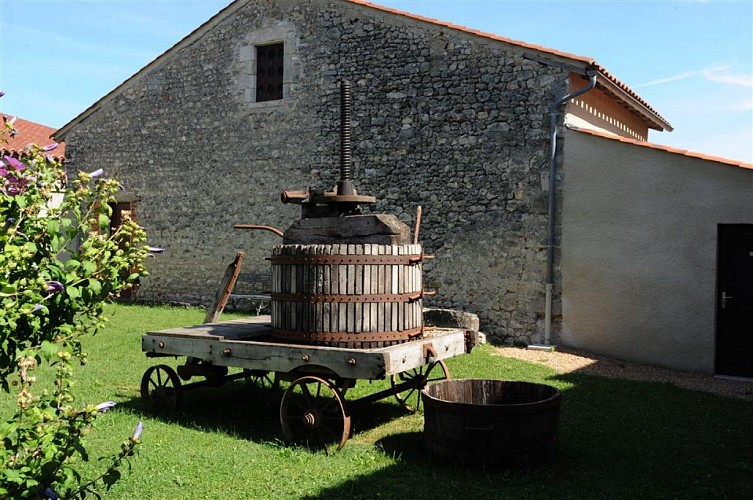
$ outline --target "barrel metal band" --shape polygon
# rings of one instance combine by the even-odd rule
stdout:
[[[393,303],[409,303],[417,301],[423,297],[423,291],[400,294],[361,294],[355,295],[333,294],[302,294],[280,293],[271,293],[271,299],[274,302],[321,303]]]
[[[423,332],[423,327],[401,331],[375,332],[350,333],[334,332],[305,332],[284,330],[276,328],[272,328],[272,332],[273,336],[290,340],[294,340],[314,342],[372,342],[402,340],[406,341],[422,336]]]
[[[298,265],[302,264],[317,265],[412,265],[421,262],[424,258],[423,254],[399,255],[349,255],[338,254],[334,255],[274,255],[270,257],[271,263],[278,265]]]

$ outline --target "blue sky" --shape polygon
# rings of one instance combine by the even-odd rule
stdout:
[[[728,1],[635,1],[593,0],[589,1],[427,0],[380,0],[376,3],[572,53],[593,58],[637,92],[674,126],[674,132],[652,132],[649,141],[753,163],[753,0]],[[0,0],[0,88],[7,93],[0,101],[1,112],[56,127],[61,127],[231,2],[227,0],[119,0],[77,1],[33,0]]]

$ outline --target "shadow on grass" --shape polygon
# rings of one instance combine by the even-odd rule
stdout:
[[[256,442],[266,442],[285,439],[281,429],[279,410],[284,387],[277,388],[260,387],[251,380],[231,381],[218,387],[202,387],[194,389],[183,387],[175,410],[148,408],[140,398],[134,398],[119,405],[138,415],[142,415],[194,429],[202,429],[222,432],[244,439]],[[366,405],[357,404],[346,398],[346,405],[351,414],[352,428],[360,433],[376,428],[386,423],[406,415],[405,410],[396,404],[380,401]],[[362,389],[354,398],[364,395]]]
[[[267,388],[261,388],[249,381],[242,380],[227,383],[221,386],[182,390],[175,409],[167,408],[149,408],[141,398],[134,398],[119,405],[141,415],[193,429],[218,431],[252,441],[270,441],[280,437],[279,428],[278,410],[281,391]]]
[[[753,440],[750,436],[750,424],[753,420],[753,407],[750,403],[676,388],[667,384],[622,381],[574,373],[550,378],[547,382],[563,388],[558,456],[554,463],[529,469],[485,471],[434,463],[425,450],[422,432],[389,435],[375,444],[387,455],[396,459],[395,463],[372,474],[355,477],[348,481],[308,496],[307,500],[337,498],[458,498],[739,498],[753,498]]]

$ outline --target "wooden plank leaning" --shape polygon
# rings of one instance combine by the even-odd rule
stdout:
[[[219,318],[227,303],[229,297],[236,283],[244,256],[244,252],[238,252],[234,260],[228,265],[218,290],[208,310],[203,322],[206,323],[215,323]]]

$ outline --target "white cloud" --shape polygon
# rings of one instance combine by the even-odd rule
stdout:
[[[699,70],[694,70],[647,82],[642,84],[636,85],[632,88],[642,88],[670,83],[682,80],[699,77],[712,82],[727,84],[738,86],[753,87],[753,75],[729,72],[733,67],[728,65],[726,66],[717,66]]]
[[[701,72],[704,78],[716,82],[749,87],[753,87],[753,75],[735,74],[724,72],[719,72],[714,69],[708,69]]]
[[[633,86],[633,88],[642,88],[657,85],[678,81],[693,77],[698,75],[699,71],[690,71],[668,77]]]

